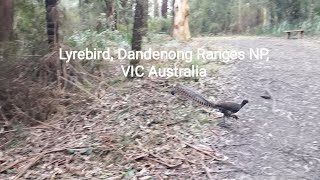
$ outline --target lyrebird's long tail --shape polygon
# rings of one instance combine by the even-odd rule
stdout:
[[[177,85],[171,92],[172,95],[176,95],[184,97],[192,101],[197,103],[198,104],[211,108],[217,108],[215,104],[209,101],[199,94],[190,89],[186,87],[181,85]]]

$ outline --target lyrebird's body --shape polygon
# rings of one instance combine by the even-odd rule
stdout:
[[[209,101],[205,98],[199,94],[188,88],[181,85],[177,85],[171,93],[173,95],[179,95],[184,97],[192,101],[204,106],[211,108],[217,109],[222,113],[223,113],[225,117],[233,117],[237,119],[239,118],[235,115],[233,115],[233,114],[238,112],[244,105],[248,103],[248,100],[243,100],[241,104],[230,102],[213,103]]]

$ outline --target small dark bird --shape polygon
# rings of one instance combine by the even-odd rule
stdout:
[[[238,117],[233,113],[237,113],[243,106],[249,102],[248,100],[243,100],[241,104],[239,104],[231,102],[226,102],[216,103],[216,104],[209,101],[205,98],[198,94],[192,90],[186,87],[179,85],[177,85],[171,93],[173,95],[180,95],[201,105],[211,108],[217,109],[222,113],[224,114],[224,117],[232,117],[236,119],[238,119]]]

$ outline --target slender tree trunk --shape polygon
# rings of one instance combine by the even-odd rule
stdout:
[[[59,36],[58,31],[58,18],[57,3],[58,0],[45,0],[46,13],[47,31],[48,39],[48,43],[49,43],[51,48],[54,47],[55,44],[58,43]]]
[[[159,17],[159,4],[158,0],[154,0],[154,17]]]
[[[114,0],[105,0],[106,6],[106,11],[105,9],[107,21],[109,25],[108,25],[111,30],[113,31],[117,29],[117,14],[116,1]]]
[[[145,0],[137,0],[136,3],[134,19],[133,35],[132,42],[132,50],[137,51],[141,51],[142,39],[143,36],[146,30],[145,27],[146,29],[147,18],[145,17],[148,11],[147,7],[146,6]]]
[[[311,0],[310,8],[309,21],[313,24],[314,23],[315,11],[315,0]]]
[[[83,19],[83,4],[82,0],[79,0],[78,4],[79,2],[79,10],[78,8],[79,12],[80,20],[82,23]]]
[[[175,15],[173,14],[175,14],[174,10],[175,10],[174,6],[175,4],[175,0],[172,0],[172,5],[171,3],[172,10],[171,14],[172,13],[171,27],[170,30],[170,34],[173,38],[174,25],[174,21]]]
[[[148,28],[148,23],[149,13],[148,15],[149,11],[149,5],[148,0],[145,0],[143,3],[143,34],[141,35],[146,36],[147,36]]]
[[[167,18],[168,3],[168,0],[164,0],[162,1],[161,14],[163,18]]]
[[[226,20],[224,29],[224,33],[227,34],[228,33],[230,29],[231,19],[231,13],[229,12],[227,12]]]
[[[0,42],[3,41],[7,41],[12,39],[13,33],[13,1],[11,0],[0,0]]]
[[[175,39],[183,41],[188,40],[191,38],[189,27],[189,7],[188,0],[175,0],[174,7],[174,21],[173,36]]]
[[[134,22],[132,40],[132,50],[135,51],[141,51],[142,49],[142,39],[144,35],[146,32],[146,21],[147,17],[145,17],[148,12],[148,5],[147,7],[148,2],[144,0],[136,0],[135,13],[134,18]],[[130,63],[133,67],[135,67],[139,64],[140,60],[141,59],[134,59],[136,60],[131,60]]]
[[[242,32],[242,28],[243,30],[242,25],[242,1],[240,0],[238,0],[238,32]]]
[[[270,21],[269,22],[270,17],[269,16],[268,9],[264,7],[261,9],[262,17],[262,24],[265,28],[266,27],[270,25],[269,23]]]

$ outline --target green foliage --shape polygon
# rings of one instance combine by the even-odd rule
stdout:
[[[118,31],[113,31],[107,30],[100,33],[96,31],[90,30],[86,30],[84,31],[80,31],[76,32],[69,38],[67,42],[70,46],[79,49],[92,48],[97,48],[97,50],[103,50],[107,48],[108,47],[118,46],[123,48],[127,48],[129,46],[129,42],[126,35]]]
[[[14,26],[16,37],[21,45],[23,50],[28,52],[33,50],[33,53],[38,53],[43,54],[47,52],[47,42],[46,27],[44,2],[39,0],[26,0],[22,1],[14,1],[15,15],[15,28]]]
[[[224,27],[226,27],[228,22],[229,22],[230,16],[229,8],[230,0],[217,0],[214,2],[207,0],[202,0],[198,1],[194,0],[190,0],[190,12],[191,10],[190,19],[190,28],[193,33],[198,34],[203,34],[203,33],[207,34],[216,33],[224,31]]]
[[[271,27],[265,27],[259,26],[261,27],[256,27],[253,32],[259,35],[264,34],[270,34],[276,36],[282,36],[284,31],[291,29],[304,29],[308,34],[309,35],[319,35],[320,33],[320,16],[316,16],[313,21],[309,20],[304,21],[299,23],[291,23],[288,21],[284,21],[279,24],[275,25]]]
[[[320,6],[320,1],[302,0],[293,0],[295,1],[287,0],[216,0],[212,2],[211,0],[190,0],[190,28],[193,34],[218,34],[222,33],[227,34],[235,33],[258,34],[267,34],[278,35],[282,34],[284,30],[304,28],[310,34],[319,34],[319,26]]]
[[[148,24],[149,32],[156,33],[169,33],[169,32],[171,28],[172,21],[169,18],[167,19],[160,17],[154,17],[148,20]]]

